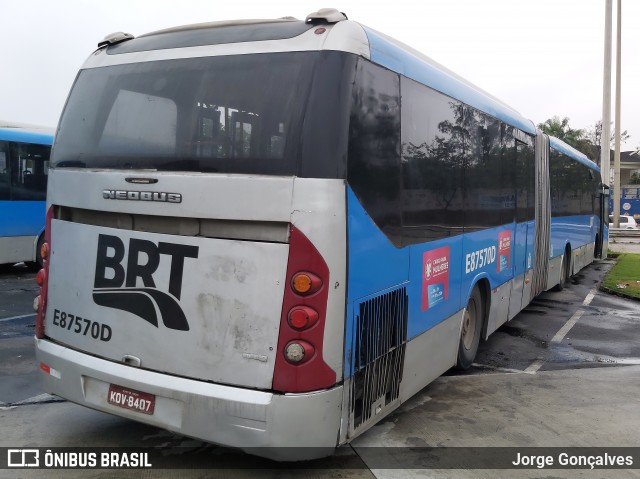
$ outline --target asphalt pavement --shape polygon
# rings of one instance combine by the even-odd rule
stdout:
[[[609,251],[621,253],[640,253],[640,230],[635,231],[623,230],[613,230],[609,229]]]
[[[23,265],[14,266],[0,266],[0,406],[17,402],[40,395],[39,378],[36,364],[33,338],[35,325],[35,316],[32,305],[35,297],[38,293],[38,287],[35,282],[35,274]]]

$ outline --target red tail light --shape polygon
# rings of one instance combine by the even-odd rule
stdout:
[[[296,306],[290,310],[288,316],[288,323],[292,328],[300,331],[311,327],[316,324],[319,318],[318,312],[307,306]]]
[[[336,372],[326,364],[323,358],[323,346],[328,294],[329,270],[324,260],[315,247],[293,224],[291,229],[289,254],[286,285],[284,294],[277,353],[276,357],[273,381],[273,390],[285,392],[307,392],[332,387],[336,382]]]
[[[37,302],[38,307],[36,317],[35,334],[36,338],[41,339],[45,337],[45,326],[44,321],[46,309],[48,290],[48,282],[49,268],[51,259],[49,255],[51,250],[51,221],[53,217],[53,205],[48,210],[46,215],[45,236],[45,241],[41,250],[44,262],[44,266],[37,275],[36,281],[40,288],[39,300]]]

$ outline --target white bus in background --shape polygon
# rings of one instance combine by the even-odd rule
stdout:
[[[319,457],[358,436],[450,367],[470,367],[480,341],[523,309],[536,294],[566,281],[605,248],[597,166],[571,148],[538,132],[531,121],[419,53],[332,10],[322,10],[301,21],[289,19],[229,22],[180,27],[134,38],[125,34],[109,36],[83,65],[70,94],[56,135],[48,193],[46,265],[41,272],[36,331],[37,354],[46,390],[82,405],[191,436],[281,460]]]

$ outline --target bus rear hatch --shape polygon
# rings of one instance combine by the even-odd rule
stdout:
[[[52,339],[97,356],[161,372],[229,384],[267,389],[271,387],[278,338],[289,247],[285,242],[250,241],[138,231],[54,218],[51,225],[52,245],[45,333]]]

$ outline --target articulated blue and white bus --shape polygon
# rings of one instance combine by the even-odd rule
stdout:
[[[0,122],[0,264],[9,264],[24,262],[39,269],[43,266],[39,248],[44,239],[46,203],[45,199],[50,155],[53,138],[53,130],[37,127]]]
[[[322,10],[301,21],[289,19],[228,22],[181,27],[140,36],[116,34],[105,39],[80,70],[58,126],[48,190],[46,265],[42,272],[35,340],[45,389],[79,404],[205,440],[280,459],[318,457],[359,435],[448,369],[472,365],[480,340],[514,317],[540,292],[565,285],[569,277],[606,250],[598,167],[572,148],[537,131],[531,121],[421,54],[332,10]]]

